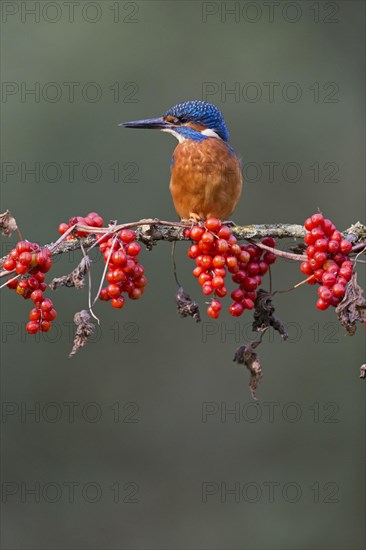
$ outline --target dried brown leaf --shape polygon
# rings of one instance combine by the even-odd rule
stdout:
[[[89,314],[86,310],[82,310],[74,315],[74,322],[77,326],[74,339],[73,347],[69,355],[69,359],[76,354],[79,349],[83,347],[87,342],[89,336],[93,333],[95,328],[94,324],[89,322],[90,318]]]
[[[74,287],[78,289],[82,288],[84,285],[84,280],[85,276],[89,271],[91,267],[91,261],[89,256],[84,256],[76,268],[72,272],[67,275],[53,279],[49,285],[52,290],[57,290],[55,289],[59,286]]]
[[[345,328],[349,335],[354,335],[356,331],[356,322],[365,322],[366,318],[366,301],[363,295],[363,291],[357,282],[357,273],[354,273],[350,281],[347,283],[345,295],[342,301],[337,306],[336,311],[339,321]]]
[[[183,317],[191,316],[197,323],[201,321],[200,313],[198,304],[190,298],[190,296],[186,293],[182,287],[180,287],[177,292],[176,297],[177,310],[179,314]]]
[[[17,224],[15,218],[14,218],[9,210],[6,210],[4,213],[0,214],[0,229],[3,235],[7,237],[9,237],[13,232],[17,230]]]
[[[245,365],[248,369],[250,373],[250,378],[249,387],[251,391],[253,399],[257,400],[256,394],[256,390],[263,376],[259,358],[258,354],[255,350],[261,342],[261,340],[257,341],[243,345],[236,350],[233,361],[234,361],[240,365]]]
[[[252,331],[264,333],[271,325],[278,332],[285,341],[288,337],[288,333],[284,325],[281,320],[274,316],[275,308],[272,302],[272,294],[260,288],[257,293],[257,298],[255,302],[254,319],[252,326]]]

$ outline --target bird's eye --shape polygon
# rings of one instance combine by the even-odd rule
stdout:
[[[178,124],[180,122],[178,118],[171,115],[169,115],[166,117],[166,121],[171,123],[174,124]]]

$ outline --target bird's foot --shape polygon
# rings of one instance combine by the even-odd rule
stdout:
[[[231,220],[226,220],[228,221],[223,221],[222,224],[224,225],[234,227],[238,225],[233,221]]]
[[[200,216],[194,213],[190,213],[189,216],[189,218],[182,218],[181,221],[183,223],[190,224],[192,227],[196,224],[204,221]]]

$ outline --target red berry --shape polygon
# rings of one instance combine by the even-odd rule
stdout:
[[[324,272],[322,278],[322,284],[328,287],[332,287],[336,282],[336,278],[337,279],[335,274],[331,272]]]
[[[314,256],[315,252],[316,251],[314,246],[310,245],[312,246],[308,246],[306,250],[306,255],[307,253],[308,258],[312,258]]]
[[[266,274],[269,268],[268,264],[264,261],[260,261],[258,265],[259,265],[259,271],[260,275],[262,275]]]
[[[40,329],[40,324],[36,321],[29,321],[26,326],[26,331],[30,334],[36,334]]]
[[[238,271],[238,262],[236,257],[234,256],[227,256],[226,258],[226,262],[229,272],[232,273],[236,271]]]
[[[229,248],[229,245],[227,241],[221,238],[220,238],[216,240],[215,246],[216,250],[219,254],[223,254],[227,252]]]
[[[259,274],[260,268],[259,269],[259,264],[255,262],[251,262],[247,264],[247,272],[249,276],[254,276],[258,274]],[[267,263],[266,261],[265,263]]]
[[[213,235],[212,234],[212,233],[205,231],[207,232],[204,232],[201,238],[201,241],[205,244],[213,244],[214,240],[215,240]]]
[[[336,283],[332,288],[333,295],[339,298],[343,297],[345,293],[345,286],[341,285],[343,284]]]
[[[230,238],[231,234],[231,230],[230,228],[226,226],[222,226],[219,230],[218,232],[218,236],[220,239],[224,239],[226,240]]]
[[[129,298],[135,300],[140,299],[142,295],[144,288],[138,288],[134,287],[130,293],[129,291]]]
[[[130,243],[135,240],[136,236],[136,232],[132,230],[128,229],[122,229],[119,233],[119,237],[123,243]]]
[[[309,262],[307,261],[305,261],[300,264],[300,269],[302,273],[306,275],[310,275],[313,271],[313,270]]]
[[[192,258],[190,259],[195,259],[200,253],[199,247],[196,245],[191,245],[189,249],[188,250],[188,257]]]
[[[263,244],[272,248],[276,247],[275,246],[275,240],[271,237],[264,237],[266,238],[262,239],[262,244]]]
[[[314,244],[316,239],[315,238],[311,233],[307,233],[304,238],[304,240],[305,244],[309,245],[313,245]]]
[[[126,248],[126,252],[131,256],[137,256],[140,252],[141,251],[141,247],[139,243],[137,242],[133,242],[129,244],[128,245]]]
[[[327,235],[331,235],[335,230],[335,227],[333,223],[328,219],[324,219],[323,223],[323,227],[325,232]]]
[[[30,277],[28,280],[28,284],[31,289],[34,290],[38,288],[39,288],[39,282],[36,277]]]
[[[45,311],[42,312],[43,318],[45,320],[50,321],[54,320],[57,316],[56,310],[53,307],[52,309]]]
[[[347,281],[348,281],[351,279],[352,275],[352,269],[347,267],[342,267],[339,271],[339,276],[342,277]]]
[[[324,272],[324,270],[322,269],[316,269],[313,274],[314,276],[315,281],[321,283],[323,278]]]
[[[251,291],[256,289],[258,285],[257,283],[257,279],[253,277],[247,277],[244,282],[244,288],[247,290]]]
[[[4,269],[8,271],[12,271],[14,270],[16,266],[16,262],[13,258],[9,257],[7,257],[4,261],[3,265]]]
[[[317,213],[312,216],[311,215],[311,220],[313,224],[314,228],[315,227],[319,225],[323,225],[324,223],[324,218],[322,214],[321,213]]]
[[[207,230],[215,232],[219,229],[221,225],[221,221],[219,219],[215,218],[208,218],[205,223]]]
[[[35,303],[38,302],[42,302],[43,300],[43,294],[42,290],[38,289],[32,292],[30,297]]]
[[[146,276],[142,275],[140,278],[135,280],[135,286],[141,288],[145,287],[147,283],[147,279]]]
[[[224,265],[225,267],[226,260],[224,256],[222,255],[215,255],[213,259],[212,264],[214,268],[222,268]]]
[[[18,285],[18,279],[16,278],[12,279],[10,279],[7,283],[7,287],[10,289],[16,289]]]
[[[226,269],[224,268],[214,268],[213,273],[214,271],[214,275],[219,276],[224,278],[226,275]]]
[[[227,295],[227,288],[224,286],[220,288],[217,288],[215,292],[218,297],[223,297]]]
[[[337,253],[339,249],[339,242],[335,240],[330,240],[328,243],[328,251],[332,254]]]
[[[329,302],[327,302],[319,298],[316,303],[316,307],[320,310],[326,310],[329,306]]]
[[[343,254],[350,254],[348,253],[352,250],[352,246],[351,242],[345,239],[342,239],[340,243],[340,249]]]
[[[244,270],[240,270],[231,276],[234,283],[240,284],[244,283],[244,282],[247,277],[246,273]]]
[[[313,229],[314,225],[311,218],[307,218],[304,223],[304,227],[309,231],[311,231]]]
[[[32,308],[29,314],[29,319],[32,321],[38,321],[41,317],[41,313],[40,309],[36,308]]]
[[[62,224],[59,224],[58,228],[58,232],[61,234],[63,234],[69,229],[69,225],[65,223],[60,223]]]
[[[46,320],[42,320],[40,326],[40,330],[43,332],[48,332],[51,328],[51,322]]]
[[[120,295],[121,294],[121,290],[120,286],[114,283],[112,283],[108,285],[107,290],[109,297],[114,298]]]
[[[332,297],[332,293],[330,289],[325,286],[320,286],[318,289],[318,295],[322,300],[329,303]]]
[[[17,261],[16,264],[15,271],[16,269],[17,274],[21,274],[21,275],[25,274],[28,270],[28,267],[21,263]]]
[[[18,254],[21,254],[23,252],[30,252],[31,250],[31,243],[27,241],[19,241],[16,246],[16,250]]]
[[[219,317],[220,313],[220,311],[219,310],[215,310],[212,306],[211,304],[209,307],[208,305],[207,312],[208,316],[214,319],[217,319]]]
[[[29,252],[23,252],[19,254],[18,260],[19,262],[24,265],[29,266],[32,260],[32,254]]]
[[[324,238],[325,235],[323,230],[317,227],[315,227],[315,228],[311,230],[311,234],[315,240]]]
[[[256,291],[246,291],[245,296],[248,299],[253,300],[251,301],[255,302],[257,295]]]
[[[53,304],[51,300],[48,297],[41,302],[41,306],[42,311],[49,311],[53,308]]]
[[[200,264],[204,269],[208,269],[211,267],[212,263],[212,257],[208,255],[203,255],[201,260]]]
[[[113,298],[111,301],[111,303],[112,307],[117,308],[121,308],[124,306],[125,302],[125,298],[122,296],[118,296],[117,298]]]
[[[323,266],[327,259],[327,256],[325,252],[315,252],[314,257],[314,259],[319,267]]]
[[[203,271],[203,268],[200,266],[196,266],[193,270],[192,272],[195,277],[199,277]]]
[[[209,282],[205,282],[202,286],[202,290],[205,295],[209,295],[213,292],[213,288],[211,283]]]
[[[314,245],[317,251],[326,252],[328,249],[328,239],[324,238],[322,238],[316,240]]]
[[[231,297],[232,299],[237,302],[241,302],[244,299],[245,295],[244,291],[242,289],[238,288],[233,291],[232,290]]]
[[[117,266],[125,266],[127,262],[127,258],[126,255],[122,249],[121,249],[112,253],[111,259],[114,265]]]
[[[254,308],[254,301],[249,298],[245,298],[242,303],[243,307],[246,309],[250,310]]]
[[[217,312],[221,311],[222,307],[222,303],[218,300],[214,299],[213,301],[212,299],[211,305],[212,309]]]
[[[190,238],[195,241],[200,241],[202,236],[205,231],[203,227],[198,226],[194,226],[190,231]]]
[[[225,283],[223,278],[218,276],[215,276],[212,280],[211,284],[214,289],[220,288],[224,286],[224,282]]]
[[[100,291],[99,299],[103,301],[107,301],[111,298],[110,297],[108,293],[107,288],[102,288],[101,293]]]
[[[198,278],[198,281],[201,286],[206,283],[206,282],[211,281],[211,277],[207,272],[202,272]]]
[[[235,302],[230,306],[229,311],[229,313],[233,316],[237,317],[241,316],[244,310],[244,306],[239,302]]]
[[[263,257],[263,259],[268,265],[273,264],[276,260],[276,255],[270,252],[266,252]]]
[[[342,234],[337,230],[336,230],[332,233],[331,238],[333,240],[335,240],[339,242],[339,244],[342,240]]]

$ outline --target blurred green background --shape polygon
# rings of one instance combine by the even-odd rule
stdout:
[[[259,350],[265,375],[255,405],[248,390],[248,373],[231,362],[236,347],[251,338],[249,314],[237,321],[226,313],[214,324],[204,314],[201,326],[176,315],[170,244],[160,243],[152,250],[141,255],[150,282],[141,301],[128,303],[121,312],[102,303],[95,309],[103,322],[95,338],[73,360],[66,359],[72,344],[72,315],[87,305],[87,290],[59,289],[53,297],[59,314],[52,332],[38,339],[23,333],[30,305],[6,290],[2,294],[2,545],[3,549],[191,549],[360,549],[365,547],[365,410],[364,385],[358,377],[365,344],[361,326],[352,339],[338,326],[334,311],[317,312],[313,286],[276,297],[277,315],[287,324],[290,336],[286,344],[270,333]],[[301,222],[319,208],[342,229],[365,217],[364,65],[364,2],[247,2],[113,1],[81,2],[2,2],[2,118],[1,209],[11,209],[25,238],[41,242],[56,240],[58,223],[96,209],[106,220],[132,221],[147,217],[176,220],[168,187],[170,157],[176,143],[169,135],[118,128],[119,121],[159,116],[176,103],[190,99],[206,99],[221,108],[231,133],[231,142],[242,158],[246,182],[242,199],[232,219],[239,223]],[[204,299],[192,276],[185,243],[177,246],[178,277],[204,310]],[[302,280],[297,265],[278,260],[273,270],[274,289],[285,289]],[[81,257],[77,252],[54,263],[53,276],[71,271]],[[102,262],[96,253],[92,288],[96,291]],[[1,239],[3,255],[17,241]],[[358,275],[364,281],[362,263]]]

